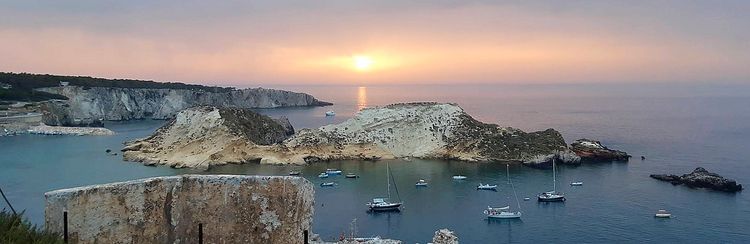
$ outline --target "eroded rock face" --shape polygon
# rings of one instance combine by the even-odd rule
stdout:
[[[455,159],[469,161],[508,161],[521,162],[532,159],[540,155],[551,155],[568,150],[560,133],[552,129],[527,133],[518,129],[479,122],[466,113],[457,104],[437,103],[405,103],[364,109],[351,119],[339,124],[329,125],[314,129],[304,129],[294,136],[283,142],[284,149],[290,153],[289,161],[300,162],[315,160],[350,159],[373,159],[406,157]]]
[[[71,243],[198,243],[198,223],[203,225],[204,243],[303,243],[303,230],[310,230],[313,213],[314,190],[311,182],[299,177],[218,175],[185,175],[181,176],[159,177],[132,181],[59,190],[46,193],[45,221],[48,229],[59,233],[63,232],[63,211],[67,210]]]
[[[441,229],[436,231],[432,241],[433,244],[458,244],[458,238],[454,233],[454,232],[447,229]]]
[[[229,163],[239,163],[262,159],[256,151],[264,146],[278,143],[294,134],[294,130],[286,118],[274,119],[254,112],[248,109],[232,108],[221,108],[206,106],[201,106],[183,110],[152,135],[144,139],[128,142],[123,150],[124,160],[143,162],[148,165],[160,164],[175,167],[193,167],[206,169],[213,165],[219,165]]]
[[[742,190],[742,184],[737,184],[735,180],[726,179],[716,173],[712,173],[701,167],[697,167],[693,172],[681,176],[664,174],[651,174],[650,177],[658,180],[670,182],[674,185],[678,185],[683,184],[689,187],[696,188],[706,188],[719,191],[730,192],[737,192]]]
[[[268,108],[298,106],[315,106],[330,105],[330,103],[320,101],[308,94],[280,90],[259,88],[211,92],[204,90],[176,89],[111,88],[105,87],[86,87],[68,86],[64,87],[57,87],[41,88],[37,90],[63,95],[70,98],[63,102],[50,102],[45,109],[45,123],[52,125],[78,126],[101,120],[125,120],[149,118],[154,119],[170,119],[181,110],[191,107],[201,105],[246,108]]]
[[[570,145],[570,149],[578,155],[583,161],[596,162],[626,161],[628,161],[631,156],[625,152],[608,148],[598,141],[587,139],[578,139]]]

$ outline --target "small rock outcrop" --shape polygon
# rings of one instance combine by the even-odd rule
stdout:
[[[254,112],[248,109],[232,108],[221,108],[206,106],[200,106],[187,109],[180,112],[152,135],[144,139],[128,142],[122,150],[125,160],[142,162],[148,165],[160,164],[179,168],[184,167],[207,168],[211,166],[229,163],[239,163],[262,159],[257,151],[259,147],[279,143],[295,133],[287,118],[274,119]]]
[[[631,156],[625,152],[608,148],[598,141],[587,139],[578,139],[570,145],[570,150],[580,157],[582,161],[589,162],[601,162],[624,161],[628,161]]]
[[[310,182],[300,177],[224,175],[184,175],[180,176],[159,177],[123,182],[58,190],[46,193],[45,225],[48,230],[61,234],[64,228],[63,213],[67,210],[70,243],[199,243],[198,228],[202,225],[203,243],[303,243],[305,230],[311,230],[313,212],[314,190]]]
[[[712,173],[701,167],[697,167],[693,172],[681,176],[668,174],[651,174],[650,177],[658,180],[670,182],[674,185],[679,185],[683,184],[692,188],[706,188],[719,191],[728,192],[737,192],[742,190],[742,184],[737,184],[735,180],[726,179],[716,173]]]
[[[169,119],[173,117],[180,111],[187,108],[200,105],[245,108],[269,108],[299,106],[321,106],[330,105],[331,103],[321,101],[308,94],[281,90],[260,88],[238,89],[219,89],[212,91],[201,89],[162,89],[140,88],[98,87],[65,86],[40,88],[36,90],[69,97],[64,101],[51,101],[44,106],[44,122],[49,125],[62,125],[71,126],[94,125],[102,120],[163,119]]]
[[[454,232],[447,229],[441,229],[436,231],[432,241],[433,244],[457,244],[459,243],[458,238],[454,233]]]

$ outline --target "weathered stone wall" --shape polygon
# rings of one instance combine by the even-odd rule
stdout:
[[[203,243],[302,243],[304,230],[310,230],[313,213],[314,190],[310,182],[300,177],[220,175],[184,175],[180,176],[158,177],[139,180],[58,190],[46,193],[45,219],[47,228],[53,231],[63,233],[63,212],[67,209],[69,234],[72,243],[198,243],[198,225],[203,224]]]

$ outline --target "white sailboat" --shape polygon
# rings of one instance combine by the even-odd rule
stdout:
[[[367,205],[371,211],[398,211],[401,205],[400,198],[396,185],[394,183],[394,188],[396,191],[397,198],[399,199],[399,202],[390,202],[391,195],[390,190],[392,175],[389,168],[389,164],[388,163],[386,168],[387,174],[387,190],[388,198],[373,198],[372,202],[368,202]]]
[[[544,192],[538,195],[538,201],[541,202],[561,202],[565,201],[565,198],[563,193],[556,192],[556,169],[555,160],[553,157],[552,161],[553,171],[553,189],[552,191]]]
[[[518,211],[514,212],[510,210],[510,205],[503,207],[492,207],[488,206],[487,210],[484,211],[488,218],[493,219],[516,219],[521,218],[522,214],[520,204],[515,190],[511,180],[509,176],[509,165],[506,164],[506,173],[508,180],[508,182],[513,190],[514,194],[518,207]]]

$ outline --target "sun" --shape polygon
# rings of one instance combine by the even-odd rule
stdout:
[[[353,64],[355,68],[356,69],[362,71],[369,70],[372,66],[374,62],[373,61],[371,57],[367,56],[358,55],[353,57]]]

